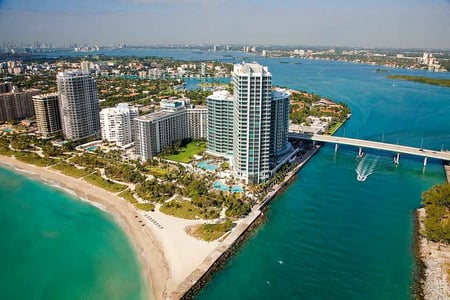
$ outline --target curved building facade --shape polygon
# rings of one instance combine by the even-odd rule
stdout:
[[[232,77],[235,98],[233,114],[233,168],[235,174],[249,184],[257,184],[265,181],[270,178],[271,174],[270,165],[271,120],[272,76],[267,67],[261,65],[257,63],[242,63],[234,66]]]

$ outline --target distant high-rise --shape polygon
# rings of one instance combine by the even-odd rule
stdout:
[[[256,63],[243,63],[235,65],[232,75],[232,80],[235,98],[233,116],[234,127],[233,144],[233,168],[236,175],[244,180],[249,184],[257,184],[266,181],[271,175],[270,165],[271,119],[272,85],[271,80],[272,76],[268,68]]]
[[[233,113],[234,97],[226,90],[221,91],[215,91],[212,95],[208,96],[207,101],[207,152],[213,155],[224,156],[233,154]]]
[[[39,90],[33,91],[30,90],[18,92],[16,88],[7,83],[1,85],[1,89],[6,92],[0,94],[0,122],[13,121],[18,119],[22,119],[34,116],[35,113],[32,98],[32,96]]]
[[[49,94],[37,95],[32,97],[34,105],[38,130],[39,133],[46,137],[52,136],[56,133],[61,131],[61,120],[59,108],[58,94],[56,93]]]
[[[10,82],[4,82],[0,83],[0,94],[5,93],[11,92],[12,90],[12,83]]]
[[[134,123],[133,119],[138,117],[138,109],[135,107],[130,107],[125,103],[119,103],[116,107],[112,108],[105,108],[100,111],[100,115],[101,133],[103,139],[108,141],[115,142],[119,146],[123,146],[129,144],[133,141]]]
[[[60,99],[60,110],[62,122],[62,127],[65,138],[75,140],[91,136],[100,136],[99,106],[97,84],[90,74],[79,70],[68,70],[57,74],[57,80],[58,92]]]

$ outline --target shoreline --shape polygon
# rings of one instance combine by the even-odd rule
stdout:
[[[416,298],[420,300],[427,299],[443,299],[450,298],[450,274],[447,270],[450,266],[450,246],[428,240],[423,233],[424,229],[424,221],[426,214],[426,209],[423,207],[415,210],[414,217],[415,228],[414,229],[414,250],[416,262],[416,268],[413,287]],[[444,163],[443,167],[447,182],[450,183],[450,163]]]
[[[199,241],[185,234],[184,229],[188,225],[204,223],[204,220],[185,220],[162,214],[157,208],[154,213],[141,211],[115,194],[95,186],[84,180],[65,175],[56,170],[46,167],[41,167],[23,162],[11,157],[1,155],[0,167],[6,168],[47,185],[62,190],[66,193],[109,214],[126,234],[138,258],[143,282],[145,282],[145,299],[191,299],[210,281],[214,273],[223,268],[236,251],[248,240],[252,233],[265,219],[265,212],[269,203],[285,190],[302,167],[322,148],[317,146],[307,152],[295,167],[285,175],[283,181],[273,187],[259,205],[253,207],[251,212],[244,218],[238,221],[235,228],[223,238],[212,242]],[[164,226],[164,230],[157,230],[150,220],[157,221]]]
[[[112,193],[94,186],[87,182],[62,174],[56,170],[44,168],[22,162],[11,157],[1,155],[0,167],[8,169],[45,184],[54,188],[58,188],[78,200],[85,202],[105,212],[112,217],[126,235],[131,244],[139,263],[142,279],[145,284],[145,299],[161,299],[165,298],[167,288],[167,284],[170,279],[169,269],[162,248],[161,243],[151,234],[147,228],[142,227],[134,216],[141,214],[124,200]]]

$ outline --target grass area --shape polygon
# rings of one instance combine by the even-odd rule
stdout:
[[[41,167],[46,167],[55,163],[55,160],[47,158],[43,158],[38,155],[38,154],[30,152],[15,152],[14,154],[17,159],[23,162],[35,165]]]
[[[130,203],[134,204],[138,203],[137,199],[133,196],[133,192],[130,190],[128,189],[117,195],[120,197],[121,197]]]
[[[327,134],[332,135],[345,123],[343,122],[337,122],[337,123],[332,126],[332,127],[327,130]]]
[[[178,152],[178,154],[165,156],[164,158],[170,160],[183,163],[188,163],[192,161],[193,160],[193,156],[202,153],[206,150],[206,142],[202,141],[192,141],[184,147],[180,148]]]
[[[156,167],[145,167],[145,172],[154,176],[159,177],[163,176],[169,173],[170,172],[166,169],[164,169]]]
[[[397,75],[388,75],[387,78],[391,79],[395,79],[402,80],[418,82],[433,85],[442,86],[446,87],[450,87],[450,79],[438,78],[433,78],[421,76],[398,75]]]
[[[7,156],[11,156],[15,154],[15,151],[9,149],[1,148],[0,149],[0,154],[3,155]]]
[[[57,164],[52,166],[51,168],[61,171],[64,174],[72,177],[79,178],[80,178],[89,174],[91,172],[89,172],[84,169],[79,169],[72,165],[66,162],[61,162]]]
[[[134,205],[139,209],[146,211],[154,211],[155,207],[155,205],[150,203],[138,203]]]
[[[202,218],[203,218],[203,214],[201,210],[190,202],[188,201],[180,201],[175,200],[165,203],[161,206],[160,211],[166,214],[181,218],[188,219],[198,219],[195,217]]]
[[[226,220],[225,222],[217,224],[203,224],[196,228],[196,229],[192,234],[196,237],[203,240],[208,241],[213,241],[219,238],[232,229],[233,225],[233,224],[230,220]]]
[[[94,185],[114,193],[117,193],[124,190],[128,186],[124,185],[115,183],[109,180],[103,179],[100,175],[96,174],[92,174],[90,175],[85,177],[84,179]]]

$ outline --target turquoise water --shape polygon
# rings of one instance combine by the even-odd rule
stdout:
[[[258,229],[245,245],[199,294],[198,299],[410,299],[412,295],[412,281],[414,269],[412,246],[414,209],[420,206],[421,193],[432,185],[445,181],[441,163],[434,160],[423,170],[422,159],[404,155],[400,159],[400,164],[397,168],[392,162],[392,153],[367,150],[366,167],[376,161],[373,173],[363,182],[357,181],[355,171],[360,161],[356,158],[358,150],[351,147],[342,147],[335,155],[333,145],[327,145],[301,170],[295,182],[271,204],[267,214],[267,223]],[[280,64],[278,60],[263,59],[258,61],[269,66],[275,84],[317,93],[349,104],[352,110],[352,117],[337,134],[342,136],[363,138],[420,147],[422,139],[424,148],[437,149],[450,149],[450,89],[409,82],[388,80],[372,66],[333,62],[302,60],[302,64]],[[396,74],[416,74],[450,78],[449,74],[441,74],[395,69],[390,71]]]
[[[214,188],[222,191],[230,191],[230,187],[226,184],[225,184],[220,181],[215,181],[213,185]]]
[[[0,290],[2,299],[143,299],[146,289],[142,280],[137,258],[126,236],[109,216],[92,206],[71,197],[61,191],[28,179],[11,171],[0,168],[0,234],[2,238],[0,249]]]
[[[231,188],[231,192],[242,192],[244,191],[242,186],[238,185],[233,185]]]
[[[90,146],[86,148],[87,150],[92,152],[98,149],[100,147],[96,146]]]
[[[198,167],[209,171],[215,171],[217,168],[217,166],[210,163],[210,161],[202,161],[197,164]]]

